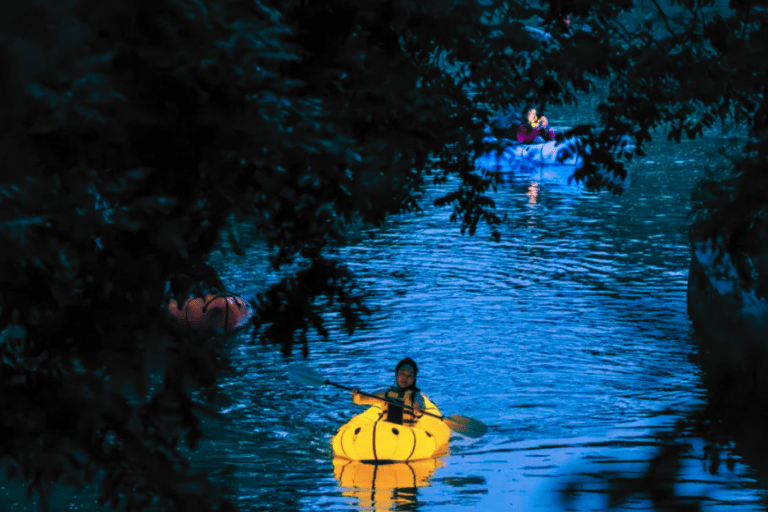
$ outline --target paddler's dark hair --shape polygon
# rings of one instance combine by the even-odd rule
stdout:
[[[397,364],[397,365],[395,369],[395,374],[397,374],[399,370],[402,366],[409,365],[413,367],[414,371],[414,380],[418,372],[418,367],[416,363],[411,359],[407,357],[403,359]]]

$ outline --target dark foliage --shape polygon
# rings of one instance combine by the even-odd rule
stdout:
[[[217,375],[228,367],[221,333],[190,333],[169,322],[164,306],[172,295],[178,299],[224,286],[205,262],[231,215],[247,215],[272,249],[271,264],[277,269],[300,258],[309,265],[272,287],[254,303],[253,337],[280,344],[286,352],[312,328],[324,334],[322,299],[341,312],[351,333],[366,311],[348,268],[333,259],[333,250],[355,221],[378,225],[388,214],[419,211],[419,192],[427,180],[458,183],[438,204],[454,206],[453,220],[471,235],[485,222],[496,240],[499,219],[486,192],[501,179],[492,173],[478,176],[471,163],[493,114],[526,105],[570,104],[597,79],[611,80],[611,98],[601,106],[601,125],[576,127],[593,150],[579,180],[620,191],[620,182],[605,178],[605,169],[625,177],[622,151],[616,160],[615,144],[628,132],[638,140],[637,154],[656,128],[669,128],[670,137],[696,136],[729,113],[744,121],[752,171],[739,175],[744,211],[757,211],[764,198],[747,193],[763,177],[766,148],[765,67],[765,14],[740,1],[730,18],[706,12],[709,1],[683,2],[686,12],[676,29],[662,13],[666,33],[659,35],[652,24],[626,28],[616,20],[632,2],[552,1],[538,7],[515,1],[458,2],[439,0],[306,1],[174,0],[66,0],[58,2],[3,2],[0,6],[0,232],[3,248],[0,264],[0,384],[2,459],[44,499],[53,481],[82,484],[99,480],[102,501],[136,511],[152,505],[168,510],[233,510],[179,454],[180,441],[194,448],[202,437],[200,414],[212,414]],[[555,21],[567,13],[592,30],[554,31],[554,45],[538,45],[522,27],[536,15]]]

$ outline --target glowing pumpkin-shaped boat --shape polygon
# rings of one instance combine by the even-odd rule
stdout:
[[[245,300],[230,294],[208,294],[203,297],[190,297],[180,306],[176,300],[170,301],[168,308],[171,315],[177,320],[187,326],[197,329],[206,329],[216,328],[228,331],[245,324],[251,312],[248,304]]]
[[[415,461],[433,458],[448,453],[450,430],[443,420],[424,414],[413,427],[392,423],[382,419],[382,406],[374,405],[364,412],[354,417],[340,428],[332,440],[333,456],[344,459],[374,463],[386,463]],[[425,411],[442,417],[439,409],[425,396]]]

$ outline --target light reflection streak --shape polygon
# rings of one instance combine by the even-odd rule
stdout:
[[[529,204],[532,205],[536,204],[538,196],[539,190],[539,186],[537,182],[532,182],[529,187],[526,193],[529,199]]]

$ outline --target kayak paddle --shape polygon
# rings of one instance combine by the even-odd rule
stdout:
[[[448,416],[442,416],[421,410],[425,414],[440,419],[448,425],[451,430],[470,438],[478,438],[483,436],[487,431],[487,426],[481,422],[472,418],[456,414]],[[354,388],[341,385],[330,381],[326,379],[318,372],[312,369],[302,365],[295,364],[288,367],[288,375],[290,380],[295,383],[312,386],[330,385],[342,389],[354,392]],[[406,406],[395,401],[379,397],[375,395],[359,391],[360,395],[371,397],[394,405],[401,406],[407,409],[413,410],[413,407]]]

